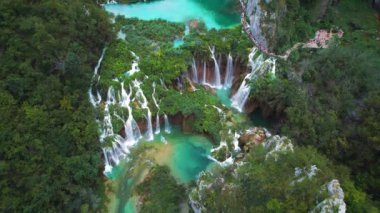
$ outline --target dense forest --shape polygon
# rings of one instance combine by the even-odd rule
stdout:
[[[333,38],[326,49],[295,48],[287,60],[277,59],[277,74],[266,73],[246,82],[252,88],[248,101],[250,113],[261,112],[261,116],[271,123],[268,128],[271,132],[285,137],[269,137],[264,140],[266,144],[285,142],[288,148],[287,152],[277,152],[276,147],[254,146],[242,151],[241,155],[234,152],[232,131],[246,129],[250,123],[234,113],[219,100],[218,94],[210,88],[195,84],[185,72],[201,64],[210,67],[215,64],[209,53],[216,49],[223,68],[228,65],[224,58],[233,57],[237,72],[232,90],[244,80],[252,44],[240,25],[220,30],[210,29],[201,21],[188,30],[184,24],[158,20],[147,21],[108,14],[100,5],[110,1],[82,0],[72,1],[50,0],[39,1],[5,0],[0,3],[0,212],[110,212],[111,196],[120,196],[121,202],[128,202],[127,192],[139,198],[140,212],[180,212],[184,207],[214,212],[320,212],[325,201],[343,202],[339,193],[330,196],[328,189],[331,184],[344,191],[344,200],[348,212],[378,212],[380,195],[379,139],[380,125],[380,27],[379,16],[369,2],[364,0],[343,1],[329,1],[328,6],[319,7],[323,1],[291,0],[261,2],[261,6],[274,13],[277,21],[270,24],[276,31],[267,30],[264,35],[270,42],[269,50],[281,55],[298,42],[306,42],[319,29],[343,30],[343,38]],[[219,162],[235,156],[240,161],[230,166],[219,166],[199,174],[199,179],[185,184],[174,178],[169,167],[147,159],[157,147],[153,144],[143,144],[133,148],[120,176],[125,179],[118,179],[103,174],[105,157],[101,151],[114,145],[114,135],[104,139],[105,143],[99,143],[99,120],[105,116],[106,103],[101,102],[97,108],[89,101],[88,92],[90,84],[102,97],[107,97],[111,88],[119,91],[136,89],[136,80],[141,82],[141,90],[145,95],[152,114],[158,117],[156,124],[160,122],[160,116],[167,116],[185,132],[206,136],[215,148],[224,139],[229,145],[212,156]],[[230,16],[240,9],[240,1],[196,1],[202,5],[217,12]],[[138,105],[145,100],[132,98],[133,118],[139,121],[146,120],[147,110]],[[101,79],[95,84],[92,77],[102,51],[105,55],[101,67]],[[122,119],[114,119],[110,125],[117,132],[126,128]],[[108,111],[125,116],[129,111],[113,104]],[[133,184],[132,190],[125,190],[132,179],[146,171],[145,178]],[[131,77],[127,72],[136,60],[141,71]],[[184,43],[179,47],[173,48],[173,40],[182,37]],[[122,4],[141,2],[137,0],[121,0]],[[120,205],[116,211],[122,213],[124,206]]]
[[[0,96],[1,108],[0,131],[1,144],[0,153],[0,212],[44,212],[77,211],[81,209],[95,210],[101,208],[104,202],[103,181],[100,175],[102,162],[99,154],[100,146],[97,142],[97,128],[87,96],[88,86],[93,72],[93,68],[106,42],[112,38],[111,27],[107,14],[91,0],[71,1],[48,0],[44,1],[0,1]]]
[[[283,63],[282,77],[273,81],[263,77],[254,82],[255,88],[251,98],[255,101],[259,102],[266,115],[278,120],[277,130],[288,136],[301,145],[313,145],[335,162],[348,166],[351,170],[354,179],[358,185],[377,200],[379,196],[379,163],[378,159],[379,151],[379,93],[380,67],[379,22],[376,18],[375,11],[364,1],[345,1],[332,6],[324,17],[310,26],[329,27],[338,27],[346,33],[343,38],[332,41],[330,49],[314,50],[301,49],[292,53],[289,61]],[[302,24],[306,28],[298,27],[299,32],[307,31],[312,20],[306,21]],[[302,39],[302,33],[295,36]],[[300,4],[299,10],[306,9]],[[291,42],[287,47],[292,46]],[[354,17],[350,15],[356,13]]]

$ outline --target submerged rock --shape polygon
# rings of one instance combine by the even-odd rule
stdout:
[[[264,128],[254,127],[253,128],[247,129],[241,136],[238,140],[239,140],[239,147],[245,152],[249,152],[249,149],[256,145],[261,144],[265,141],[266,137]]]

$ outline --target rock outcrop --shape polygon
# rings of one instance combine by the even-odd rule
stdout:
[[[266,133],[265,135],[266,130],[264,128],[254,127],[249,129],[248,129],[242,134],[238,140],[239,140],[239,145],[240,149],[244,152],[249,152],[250,149],[254,146],[261,144],[265,141],[266,137]]]

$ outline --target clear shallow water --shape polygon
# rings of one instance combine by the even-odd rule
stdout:
[[[212,146],[209,140],[205,137],[197,135],[189,134],[185,134],[181,133],[177,128],[169,135],[165,136],[169,144],[173,146],[173,150],[171,154],[169,163],[168,164],[172,172],[174,177],[181,182],[186,183],[192,180],[195,180],[200,172],[206,170],[208,166],[213,162],[207,157],[210,153]]]
[[[213,162],[207,157],[210,153],[212,146],[211,142],[206,137],[198,135],[192,134],[186,134],[182,133],[178,127],[173,127],[171,134],[161,134],[155,135],[155,138],[153,142],[139,142],[142,143],[155,143],[156,147],[159,151],[157,152],[160,153],[160,148],[166,146],[170,146],[171,151],[167,160],[160,161],[165,163],[170,168],[173,175],[177,180],[181,182],[186,183],[192,180],[195,180],[200,172],[206,170],[208,166]],[[116,180],[124,175],[121,174],[124,172],[125,163],[121,162],[121,163],[113,168],[111,173],[107,174],[107,177],[112,180]],[[167,140],[168,144],[164,144],[161,140],[161,135]],[[131,181],[130,179],[127,181]]]
[[[204,3],[200,3],[193,0],[163,0],[148,3],[122,4],[108,4],[104,5],[104,9],[116,15],[122,15],[128,18],[138,18],[144,20],[162,19],[173,22],[186,22],[193,19],[202,20],[209,29],[213,28],[217,29],[226,28],[239,24],[239,14],[222,14],[216,10],[208,9],[206,8],[217,8],[221,6],[213,2],[211,6]]]
[[[184,40],[182,39],[175,39],[173,42],[173,47],[176,48],[177,48],[183,45],[184,44]]]
[[[206,170],[213,162],[207,157],[210,153],[212,146],[209,140],[205,137],[192,134],[183,134],[178,127],[172,127],[170,134],[161,134],[155,135],[154,141],[150,142],[142,141],[138,143],[150,143],[154,145],[154,148],[148,150],[147,153],[151,150],[156,150],[147,156],[154,157],[157,164],[164,165],[169,167],[173,176],[181,183],[188,183],[197,178],[200,172]],[[131,213],[136,212],[135,206],[136,200],[131,196],[132,188],[138,185],[144,172],[144,168],[140,168],[138,173],[135,177],[126,178],[128,175],[128,169],[125,162],[121,162],[120,164],[114,167],[111,173],[107,174],[108,177],[116,187],[117,191],[114,195],[110,197],[109,212],[120,212]],[[167,144],[164,143],[161,136],[163,136],[167,142]],[[138,161],[142,161],[145,159],[138,159]]]
[[[229,88],[224,88],[216,90],[216,92],[217,96],[222,104],[229,108],[231,108],[231,105],[232,103],[229,97],[231,92],[231,89]]]

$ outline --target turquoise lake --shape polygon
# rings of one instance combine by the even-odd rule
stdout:
[[[148,20],[161,19],[173,22],[185,22],[196,19],[204,22],[209,29],[213,28],[218,29],[231,27],[239,24],[240,16],[238,12],[234,13],[228,12],[230,8],[226,8],[231,4],[231,1],[223,0],[218,1],[212,0],[208,1],[186,0],[163,0],[146,3],[124,4],[108,4],[104,5],[104,9],[116,15],[122,15],[128,18],[137,18],[143,20]]]

